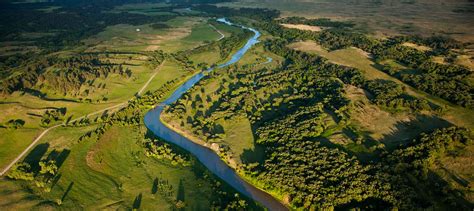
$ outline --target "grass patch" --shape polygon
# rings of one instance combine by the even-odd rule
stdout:
[[[0,128],[0,134],[2,134],[0,137],[0,168],[3,169],[7,165],[13,160],[14,160],[16,156],[30,144],[36,136],[40,133],[41,129],[19,129],[13,130],[2,128]]]
[[[314,42],[310,41],[306,41],[304,42],[298,42],[290,44],[289,47],[294,49],[316,54],[326,58],[332,62],[360,69],[368,79],[381,79],[393,81],[403,86],[408,94],[421,99],[425,99],[432,103],[433,103],[442,107],[446,107],[447,111],[440,116],[453,124],[469,128],[474,128],[474,119],[469,117],[474,116],[474,111],[453,104],[439,98],[418,90],[387,74],[377,69],[378,65],[371,61],[369,55],[359,49],[351,48],[333,51],[330,52]],[[402,72],[408,69],[399,64],[397,64]]]
[[[466,8],[470,8],[471,4],[467,1],[456,1],[444,0],[436,2],[422,1],[410,1],[410,5],[403,1],[392,2],[388,1],[360,1],[356,2],[344,1],[311,0],[296,0],[292,1],[282,0],[265,1],[261,0],[240,0],[229,2],[219,3],[218,6],[225,6],[237,8],[244,7],[277,9],[281,11],[283,17],[294,16],[301,16],[309,18],[329,18],[337,20],[349,20],[356,24],[356,30],[363,31],[368,31],[376,36],[381,37],[396,35],[401,33],[410,34],[419,34],[428,36],[434,34],[439,34],[446,35],[465,42],[470,42],[474,41],[474,36],[471,20],[472,13],[454,13],[453,11]]]
[[[259,148],[257,149],[255,145],[254,137],[250,121],[246,117],[238,116],[228,120],[222,121],[222,124],[224,128],[225,134],[223,141],[226,145],[230,147],[230,150],[234,156],[233,158],[238,164],[242,164],[244,160],[246,163],[250,162],[263,161],[263,151]]]
[[[137,139],[143,137],[136,127],[112,127],[98,142],[90,141],[77,143],[78,137],[91,128],[61,128],[52,133],[48,134],[43,143],[47,143],[49,147],[47,154],[54,150],[60,151],[64,149],[70,150],[70,154],[60,168],[61,177],[50,193],[39,193],[42,202],[49,201],[55,202],[63,197],[61,208],[66,209],[75,209],[79,208],[94,209],[131,209],[137,196],[141,195],[140,209],[165,210],[172,209],[174,205],[158,193],[152,195],[151,191],[154,180],[158,177],[169,182],[175,190],[171,198],[175,198],[181,181],[184,185],[185,202],[189,208],[205,209],[210,206],[210,199],[213,193],[207,181],[197,177],[190,167],[175,167],[166,162],[163,162],[144,156],[143,148],[136,143]],[[17,206],[16,202],[4,207],[9,209]],[[1,198],[13,196],[3,194]]]

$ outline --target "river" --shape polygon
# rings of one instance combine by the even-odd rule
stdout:
[[[144,120],[146,127],[156,135],[161,138],[169,142],[179,146],[192,154],[205,166],[213,173],[230,185],[238,191],[258,202],[270,210],[289,210],[281,202],[270,195],[245,181],[212,150],[204,146],[197,144],[164,125],[160,120],[160,116],[164,108],[162,105],[169,105],[175,102],[188,90],[204,77],[204,73],[200,73],[195,75],[179,87],[176,90],[171,96],[158,106],[151,110],[145,115]],[[258,43],[258,39],[261,35],[260,32],[252,28],[234,24],[223,18],[217,20],[225,24],[239,27],[253,32],[254,36],[249,39],[245,45],[234,54],[232,55],[231,59],[223,64],[218,65],[216,68],[212,68],[206,71],[208,72],[231,65],[239,61],[251,47]]]

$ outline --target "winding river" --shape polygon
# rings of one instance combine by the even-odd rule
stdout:
[[[156,135],[170,143],[177,145],[193,154],[197,159],[213,173],[226,182],[241,193],[260,203],[270,210],[289,210],[281,202],[265,192],[259,189],[240,178],[238,174],[221,159],[215,152],[208,148],[197,144],[164,125],[160,120],[160,116],[164,109],[163,105],[170,105],[176,101],[188,90],[204,77],[204,73],[200,73],[195,75],[183,84],[168,98],[164,102],[147,113],[144,120],[146,127]],[[223,18],[217,20],[225,24],[239,27],[253,32],[254,36],[249,39],[246,44],[233,55],[229,61],[214,68],[207,70],[208,72],[231,65],[239,61],[250,48],[259,42],[260,32],[254,29],[232,23]]]

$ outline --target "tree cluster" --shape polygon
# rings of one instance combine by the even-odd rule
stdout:
[[[282,23],[295,24],[302,24],[307,25],[324,27],[339,28],[350,28],[354,26],[354,24],[349,22],[335,21],[333,21],[327,18],[309,19],[302,17],[288,17],[286,18],[278,20]]]
[[[40,125],[44,127],[46,127],[54,123],[63,119],[63,118],[66,114],[67,109],[63,107],[64,108],[60,108],[52,110],[46,110],[42,117]]]
[[[29,181],[34,184],[38,188],[39,188],[45,192],[51,192],[51,184],[55,179],[58,175],[58,167],[55,160],[42,160],[37,164],[41,168],[37,172],[29,163],[25,162],[21,162],[17,163],[12,167],[7,175],[8,178],[16,180],[22,180]]]
[[[391,75],[416,88],[454,103],[472,109],[474,96],[474,88],[466,82],[465,78],[472,74],[472,71],[465,67],[453,64],[439,64],[432,61],[432,56],[438,54],[437,49],[445,50],[449,47],[456,48],[463,46],[454,40],[439,37],[423,38],[423,41],[418,41],[422,38],[406,38],[396,37],[385,40],[378,40],[359,33],[349,31],[351,30],[335,28],[324,30],[320,32],[311,32],[292,29],[286,29],[282,27],[276,22],[269,21],[259,24],[259,27],[289,42],[297,40],[314,40],[329,50],[335,50],[350,47],[357,47],[371,54],[375,62],[379,62],[387,60],[393,60],[414,69],[416,73],[391,71],[386,71]],[[423,44],[427,44],[436,50],[428,52],[423,52],[414,48],[403,46],[401,41],[408,41],[413,40]]]
[[[146,139],[141,142],[146,150],[145,154],[147,155],[145,156],[151,157],[162,160],[166,160],[170,161],[172,165],[188,166],[190,165],[189,160],[186,156],[177,153],[172,149],[170,145],[161,140],[155,139]]]

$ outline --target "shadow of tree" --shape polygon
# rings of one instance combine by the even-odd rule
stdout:
[[[47,160],[53,160],[55,161],[58,168],[60,168],[63,164],[69,155],[71,151],[67,149],[65,149],[60,152],[59,152],[56,150],[51,151],[47,157]]]
[[[179,186],[178,185],[178,190],[176,199],[177,201],[181,201],[184,202],[185,200],[185,188],[183,183],[183,179],[180,179]]]
[[[51,183],[51,189],[53,189],[59,181],[62,176],[61,174],[58,174],[52,178]]]
[[[48,150],[49,146],[50,146],[49,143],[41,143],[43,144],[39,144],[33,148],[23,160],[23,162],[28,163],[31,167],[32,171],[36,174],[40,171],[40,168],[39,163]]]
[[[254,148],[252,149],[244,149],[241,155],[240,156],[241,161],[245,164],[256,163],[263,164],[263,163],[265,159],[265,150],[263,146],[257,145],[254,141]]]
[[[400,121],[396,123],[392,132],[384,136],[380,141],[380,142],[384,144],[389,151],[394,149],[408,142],[417,137],[422,133],[428,133],[440,128],[444,128],[448,127],[453,126],[453,124],[445,120],[435,116],[429,115],[417,115],[413,120],[406,122]]]
[[[133,209],[139,209],[141,205],[142,199],[142,195],[141,193],[136,197],[135,198],[133,204]]]
[[[71,190],[74,184],[74,182],[71,182],[68,186],[68,187],[64,193],[61,199],[61,200],[63,203],[65,199]]]
[[[156,194],[158,190],[158,186],[159,182],[158,178],[155,178],[153,182],[151,192],[152,194]]]
[[[335,210],[375,210],[373,211],[380,210],[387,210],[387,207],[391,207],[391,204],[380,199],[374,198],[369,198],[363,201],[353,201],[343,205],[341,205],[335,208]]]

